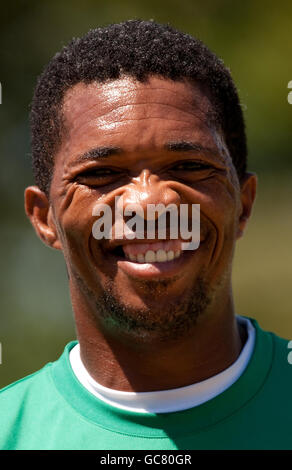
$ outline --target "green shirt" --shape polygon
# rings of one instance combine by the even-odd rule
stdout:
[[[292,368],[287,359],[289,351],[287,347],[288,341],[261,329],[255,320],[250,319],[256,329],[256,340],[253,354],[247,367],[239,379],[221,394],[203,404],[185,411],[161,414],[145,414],[120,410],[101,401],[84,388],[79,382],[72,371],[69,359],[69,351],[77,342],[72,342],[67,345],[61,357],[55,362],[48,364],[39,371],[3,389],[0,393],[0,449],[73,449],[134,450],[138,449],[155,450],[182,449],[292,449]]]

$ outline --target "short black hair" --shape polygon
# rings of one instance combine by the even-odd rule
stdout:
[[[159,24],[151,20],[129,20],[124,22],[90,30],[87,34],[80,38],[73,38],[70,43],[52,58],[38,79],[31,106],[30,122],[33,172],[37,184],[48,196],[54,167],[54,156],[61,142],[64,125],[62,114],[63,97],[66,91],[79,82],[89,83],[94,81],[101,82],[117,79],[126,75],[144,82],[149,76],[154,75],[174,80],[188,79],[203,84],[211,95],[213,104],[240,182],[246,173],[247,157],[247,150],[244,119],[237,91],[229,71],[220,59],[199,40],[168,25]]]

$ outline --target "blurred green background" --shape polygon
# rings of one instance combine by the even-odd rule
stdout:
[[[261,326],[287,338],[292,339],[292,176],[291,139],[292,107],[287,101],[288,83],[292,78],[292,42],[291,31],[292,3],[283,1],[172,0],[112,1],[51,1],[7,1],[2,3],[0,19],[0,80],[2,84],[2,103],[0,107],[0,158],[1,252],[0,341],[2,345],[2,364],[0,368],[0,387],[33,372],[59,356],[68,341],[75,338],[75,334],[64,263],[61,254],[45,247],[36,237],[23,212],[23,192],[25,187],[33,182],[31,173],[28,118],[29,106],[37,77],[51,57],[74,36],[82,35],[90,28],[134,18],[152,19],[164,23],[168,22],[179,29],[199,37],[222,58],[231,71],[239,90],[241,101],[244,106],[249,146],[249,170],[257,172],[259,180],[258,193],[252,218],[244,237],[238,243],[234,261],[234,294],[237,313],[257,318]]]

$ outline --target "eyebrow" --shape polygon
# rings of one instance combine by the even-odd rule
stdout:
[[[74,162],[75,163],[79,163],[83,162],[87,160],[100,159],[106,158],[110,156],[115,155],[122,153],[122,149],[118,147],[109,147],[105,146],[103,147],[98,147],[90,150],[79,156]]]
[[[217,148],[202,146],[200,143],[181,140],[179,141],[173,141],[169,142],[164,145],[164,149],[173,152],[193,152],[203,154],[203,155],[220,157],[221,156]],[[84,162],[84,161],[97,159],[97,160],[106,158],[114,155],[118,155],[123,153],[123,149],[119,147],[101,146],[103,147],[97,147],[88,151],[81,155],[74,161],[74,164]]]
[[[187,141],[181,140],[183,141],[177,141],[169,142],[164,146],[166,150],[172,151],[175,152],[192,152],[204,154],[211,156],[216,156],[220,155],[218,150],[219,149],[210,147],[202,146],[200,143]]]

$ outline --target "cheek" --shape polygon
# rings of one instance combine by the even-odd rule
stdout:
[[[204,224],[213,226],[219,232],[225,231],[225,229],[231,228],[236,223],[237,203],[237,194],[235,189],[226,177],[211,177],[197,182],[191,186],[183,185],[179,183],[174,183],[169,185],[181,195],[181,202],[192,204],[200,204],[201,225],[203,226]]]
[[[73,191],[67,193],[67,197],[64,198],[60,207],[58,215],[59,227],[61,234],[65,257],[70,258],[81,258],[88,254],[88,244],[91,236],[92,228],[95,219],[92,214],[92,209],[96,200],[95,196],[85,188],[78,187]]]

